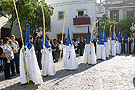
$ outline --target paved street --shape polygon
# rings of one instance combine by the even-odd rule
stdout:
[[[111,57],[105,61],[101,60],[98,60],[98,63],[95,65],[89,65],[87,68],[87,65],[83,64],[81,57],[79,57],[77,58],[78,62],[78,69],[73,71],[69,71],[65,70],[60,67],[60,70],[58,70],[58,65],[62,66],[61,65],[61,63],[55,63],[55,68],[57,72],[55,76],[53,77],[51,76],[43,77],[44,83],[38,86],[34,85],[31,81],[29,85],[21,85],[20,83],[20,79],[19,75],[17,75],[10,80],[4,80],[4,76],[3,73],[0,73],[0,89],[5,90],[26,90],[28,89],[33,90],[37,89],[42,90],[134,90],[135,79],[133,79],[133,74],[135,67],[135,56],[133,55],[129,55],[121,54],[120,56],[112,57]]]

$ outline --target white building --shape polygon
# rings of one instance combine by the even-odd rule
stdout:
[[[65,23],[64,28],[65,38],[67,37],[68,27],[70,31],[70,35],[72,39],[73,38],[75,39],[78,35],[78,37],[82,37],[86,38],[87,37],[88,27],[89,25],[90,31],[91,31],[93,23],[96,21],[96,0],[46,0],[47,4],[48,4],[54,7],[54,12],[51,18],[51,32],[48,33],[49,38],[54,39],[61,39],[61,34],[63,30],[64,15],[65,17]],[[96,30],[96,29],[97,28],[93,29]],[[76,17],[77,14],[77,19]],[[94,32],[96,32],[95,30]]]
[[[96,15],[97,19],[98,19],[102,18],[103,14],[105,14],[105,9],[103,5],[103,3],[96,3]]]

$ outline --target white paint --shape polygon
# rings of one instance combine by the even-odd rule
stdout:
[[[9,19],[6,17],[2,16],[1,18],[0,16],[0,29],[6,24]]]
[[[116,2],[111,2],[111,4],[121,4],[123,2],[121,1],[114,1]]]
[[[110,8],[106,8],[109,9],[121,9],[123,7],[108,7]]]
[[[57,38],[56,34],[58,34],[62,33],[63,29],[63,24],[64,20],[58,20],[58,11],[65,11],[65,22],[64,31],[65,29],[64,33],[67,33],[68,31],[68,27],[70,31],[70,37],[73,38],[72,36],[74,36],[71,34],[76,33],[86,33],[88,32],[88,28],[87,26],[89,25],[81,26],[83,25],[78,26],[74,26],[73,23],[73,18],[75,18],[78,9],[85,9],[87,10],[87,14],[90,16],[91,24],[89,28],[90,28],[90,32],[91,31],[92,25],[96,20],[96,10],[95,12],[96,7],[95,4],[96,0],[90,0],[92,1],[86,0],[81,1],[83,0],[47,0],[45,1],[49,4],[53,4],[54,8],[54,12],[51,18],[51,32],[49,34],[49,38],[53,39]],[[64,3],[65,4],[62,4],[60,3]],[[59,2],[59,5],[56,4],[58,4]]]
[[[122,18],[122,9],[120,9],[119,12],[119,22]]]
[[[108,10],[108,17],[110,20],[110,10]]]
[[[68,3],[66,4],[71,3],[86,2],[94,2],[92,1],[96,2],[96,0],[46,0],[46,1],[49,5],[54,4],[59,4]]]

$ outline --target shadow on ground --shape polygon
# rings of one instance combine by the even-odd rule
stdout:
[[[44,83],[49,80],[52,80],[52,82],[59,80],[59,81],[53,85],[59,85],[59,83],[63,81],[65,79],[73,75],[84,71],[94,66],[96,66],[94,65],[90,65],[86,66],[88,65],[81,63],[78,65],[78,69],[76,70],[69,71],[64,69],[62,69],[56,72],[56,75],[52,77],[53,76],[48,76],[43,78]],[[20,85],[22,84],[19,82],[13,85],[2,89],[3,90],[16,90],[14,89],[21,90],[27,90],[25,89],[29,90],[27,89],[33,90],[38,89],[38,86],[34,85],[31,81],[29,85],[28,84],[24,85]],[[97,64],[96,65],[105,61],[103,60],[97,60]],[[129,56],[129,54],[120,54],[122,55],[118,55],[121,56]],[[113,58],[115,58],[111,56],[108,58],[106,59],[109,60]],[[135,79],[133,79],[134,83],[134,87],[135,85]],[[17,75],[16,77],[18,77]],[[58,79],[62,79],[60,80]],[[0,81],[2,81],[1,79]]]
[[[133,79],[133,84],[135,88],[135,76]]]
[[[0,82],[3,81],[7,80],[6,78],[5,80],[4,72],[4,70],[1,74],[0,72]],[[16,76],[11,76],[12,79],[20,76],[19,74],[14,75]]]

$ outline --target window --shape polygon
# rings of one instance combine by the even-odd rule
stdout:
[[[84,11],[78,11],[78,16],[84,16]]]
[[[119,10],[113,10],[111,11],[110,12],[110,18],[113,18],[113,15],[116,14],[116,22],[119,22]]]
[[[77,10],[77,15],[80,17],[84,17],[87,13],[86,14],[86,9],[80,9],[82,10]]]
[[[59,11],[58,14],[58,20],[63,20],[64,18],[64,11]]]
[[[134,11],[127,11],[127,16],[135,17],[134,16]]]

